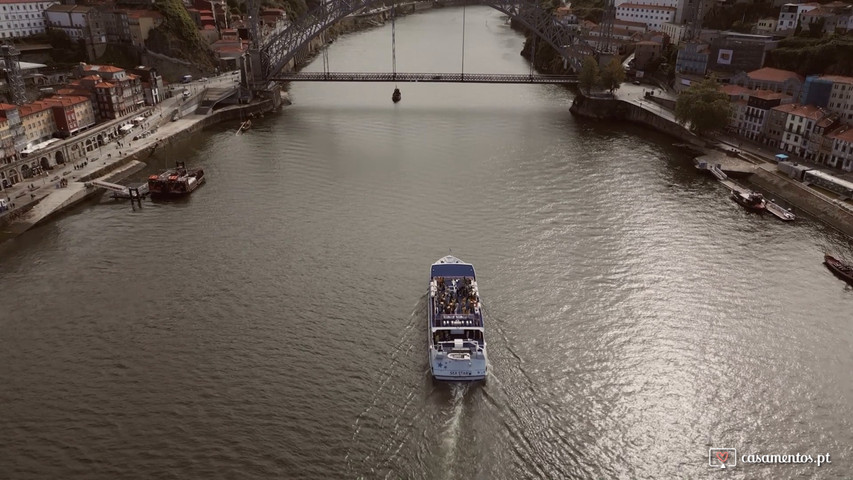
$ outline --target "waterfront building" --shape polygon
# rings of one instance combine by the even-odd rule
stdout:
[[[648,30],[657,31],[662,31],[662,24],[676,22],[676,16],[677,8],[672,6],[634,3],[623,3],[616,6],[616,19],[621,20],[644,23]]]
[[[809,141],[809,137],[814,133],[815,125],[829,115],[827,111],[819,107],[809,105],[791,104],[785,104],[773,108],[773,110],[785,112],[786,116],[784,132],[779,146],[781,150],[797,155],[806,160],[815,160],[818,153],[814,143]]]
[[[827,107],[831,111],[836,112],[842,116],[842,120],[848,123],[853,123],[853,77],[840,76],[834,75],[821,76],[822,79],[832,82],[832,86],[829,97]]]
[[[144,99],[146,105],[154,105],[160,103],[164,98],[164,86],[162,77],[158,74],[157,70],[151,67],[143,66],[138,66],[130,71],[141,78]]]
[[[95,115],[91,100],[87,97],[83,96],[56,96],[44,99],[44,103],[50,105],[53,111],[54,118],[58,133],[62,137],[67,137],[92,126],[96,123]]]
[[[833,139],[831,135],[835,130],[844,126],[839,120],[839,115],[832,113],[816,123],[813,134],[809,139],[809,146],[806,148],[817,152],[815,159],[818,163],[827,164],[832,155],[833,143]]]
[[[0,38],[6,38],[4,39],[25,37],[46,32],[45,31],[44,11],[56,2],[52,1],[38,0],[0,0]]]
[[[615,5],[617,8],[617,19],[620,6],[627,4],[636,4],[651,7],[665,7],[669,9],[673,12],[671,23],[678,25],[684,24],[692,18],[696,8],[702,8],[706,12],[713,7],[713,2],[705,2],[698,0],[616,0]],[[638,21],[651,20],[653,15],[659,14],[659,11],[652,10],[644,12],[633,12],[636,16],[630,19]]]
[[[745,86],[752,89],[759,89],[785,93],[798,99],[804,82],[804,78],[795,72],[767,67],[759,69],[747,72],[739,72],[731,77],[730,83]]]
[[[781,7],[776,27],[776,32],[787,31],[791,31],[795,30],[799,22],[800,15],[805,12],[816,9],[820,6],[818,3],[807,3],[803,4],[791,3],[787,3]]]
[[[764,143],[772,148],[778,148],[781,144],[782,139],[785,132],[785,126],[787,119],[787,112],[783,110],[777,110],[776,108],[772,108],[767,113],[764,126],[764,132],[763,143]]]
[[[832,147],[831,154],[827,159],[826,163],[830,166],[842,169],[846,171],[853,171],[853,127],[847,125],[837,130],[828,136],[832,141]]]
[[[28,145],[33,145],[52,138],[58,132],[52,109],[50,105],[42,101],[38,101],[20,106],[19,110],[23,126],[26,139]]]
[[[133,112],[137,110],[145,104],[145,99],[140,76],[127,72],[123,69],[109,65],[93,65],[82,63],[76,67],[75,73],[85,78],[97,75],[102,81],[94,85],[95,101],[99,118],[103,120],[114,119]]]

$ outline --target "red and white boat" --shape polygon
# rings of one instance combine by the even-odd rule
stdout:
[[[202,168],[191,169],[187,169],[184,162],[178,161],[176,164],[176,168],[167,170],[159,174],[150,175],[148,179],[148,187],[150,195],[163,197],[170,196],[178,196],[187,195],[195,190],[205,181],[204,172]]]

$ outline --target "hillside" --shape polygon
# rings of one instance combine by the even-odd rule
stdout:
[[[152,51],[191,62],[203,70],[214,70],[214,58],[207,44],[199,33],[197,27],[191,18],[180,0],[155,0],[155,8],[164,15],[164,21],[162,25],[150,31],[149,37],[146,41],[146,47]]]
[[[769,52],[766,66],[795,71],[802,75],[806,75],[820,73],[853,76],[853,35],[848,34],[843,36],[837,35],[822,38],[792,37],[780,41],[778,48]]]

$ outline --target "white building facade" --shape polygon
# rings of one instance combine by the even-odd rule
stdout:
[[[631,3],[624,3],[616,7],[616,19],[632,22],[644,23],[649,31],[663,31],[664,24],[675,22],[677,8],[672,6]]]
[[[32,35],[44,33],[45,29],[44,11],[56,2],[52,1],[36,0],[29,1],[25,0],[0,0],[0,38],[13,38],[26,37]]]

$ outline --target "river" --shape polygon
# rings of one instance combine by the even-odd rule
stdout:
[[[853,256],[849,240],[806,216],[791,224],[744,212],[715,180],[695,172],[688,153],[672,145],[673,139],[628,124],[587,122],[570,116],[571,90],[549,85],[401,84],[402,102],[391,104],[392,84],[304,83],[291,86],[293,105],[257,121],[247,134],[235,137],[237,123],[220,126],[153,157],[134,182],[181,159],[205,168],[208,183],[183,202],[144,202],[142,209],[107,199],[96,200],[0,246],[0,479],[235,478],[395,478],[429,479],[692,478],[709,476],[709,448],[737,448],[739,454],[831,454],[831,465],[738,465],[727,473],[733,478],[849,478],[853,473],[853,354],[853,290],[822,266],[823,251]],[[486,312],[491,377],[485,384],[453,385],[432,382],[427,367],[425,298],[430,264],[449,252],[475,265]],[[445,8],[401,18],[397,23],[397,71],[458,72],[462,64],[460,8]],[[519,55],[524,39],[495,10],[483,7],[466,9],[465,72],[527,73],[529,64]],[[387,25],[338,38],[328,50],[331,71],[391,71],[391,27]],[[306,70],[322,71],[320,56]]]

